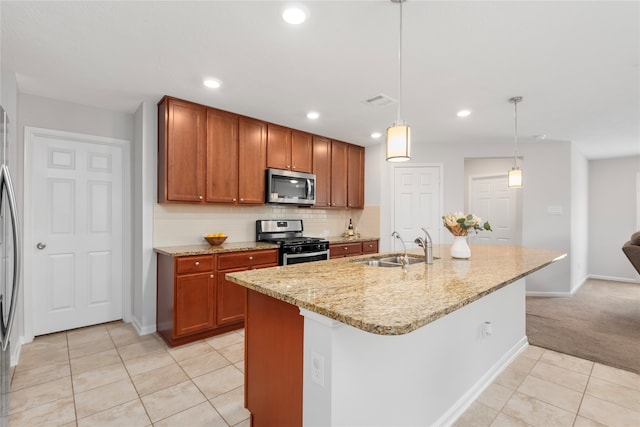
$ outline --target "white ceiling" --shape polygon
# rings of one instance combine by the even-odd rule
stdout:
[[[256,1],[31,2],[2,0],[0,4],[1,22],[1,58],[3,67],[16,72],[20,92],[133,113],[142,101],[156,102],[166,94],[365,146],[380,143],[369,136],[372,131],[383,132],[396,118],[396,104],[373,108],[362,101],[382,93],[398,99],[398,61],[399,5],[390,1],[307,1],[310,18],[300,26],[285,24],[279,16],[284,2]],[[520,142],[535,143],[534,135],[546,135],[548,140],[574,141],[587,158],[605,158],[640,154],[640,1],[424,1],[410,0],[404,4],[404,29],[402,117],[412,126],[413,144],[451,144],[462,141],[504,142],[506,156],[513,151],[513,105],[506,100],[517,95],[525,97],[518,107]],[[206,89],[201,82],[208,75],[224,82],[219,90]],[[311,109],[321,112],[321,118],[312,123],[304,115]],[[454,114],[463,107],[474,111],[464,120]]]

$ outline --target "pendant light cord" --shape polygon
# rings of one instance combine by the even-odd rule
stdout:
[[[402,9],[404,0],[400,0],[399,3],[400,8],[399,31],[399,36],[398,69],[398,97],[397,120],[396,124],[401,125],[401,116],[402,94],[402,43],[403,39],[402,34],[403,22],[402,24],[403,14]]]
[[[515,100],[514,105],[514,133],[515,137],[514,150],[514,165],[517,169],[517,154],[518,132],[518,115],[517,110],[518,100]]]

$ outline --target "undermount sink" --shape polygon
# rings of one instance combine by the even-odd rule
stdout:
[[[372,266],[379,267],[398,267],[402,266],[402,261],[400,260],[404,257],[401,254],[396,256],[388,256],[377,258],[373,258],[365,260],[352,261],[355,263]],[[425,261],[424,257],[408,256],[408,264],[410,265],[418,263],[424,263]],[[438,259],[435,256],[434,259]]]

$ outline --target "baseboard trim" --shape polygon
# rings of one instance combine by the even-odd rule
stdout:
[[[574,294],[571,292],[551,292],[531,291],[527,291],[526,294],[527,297],[570,297]]]
[[[482,393],[497,377],[507,367],[529,346],[528,339],[526,335],[520,340],[504,355],[462,396],[458,400],[455,404],[436,421],[433,425],[442,426],[452,426],[464,413],[471,405]]]
[[[155,324],[153,325],[148,325],[144,326],[140,324],[137,318],[133,318],[131,322],[132,325],[138,334],[141,336],[153,333],[155,333],[157,329]]]
[[[603,280],[620,282],[640,284],[640,280],[636,279],[625,278],[609,276],[597,275],[588,275],[587,278],[590,279]]]

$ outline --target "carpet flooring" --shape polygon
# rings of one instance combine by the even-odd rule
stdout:
[[[527,320],[526,331],[530,344],[586,359],[640,374],[640,284],[589,279],[572,297],[526,297]]]

